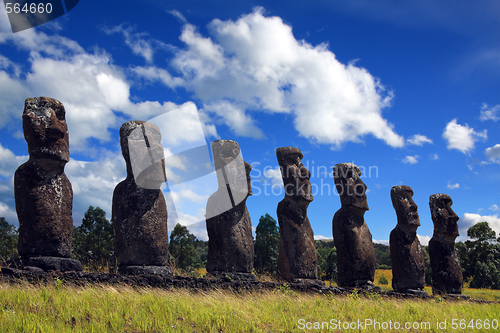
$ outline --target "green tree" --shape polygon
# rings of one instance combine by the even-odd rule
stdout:
[[[0,259],[7,260],[17,255],[18,231],[14,226],[9,224],[4,217],[0,217]]]
[[[459,255],[464,279],[470,281],[469,286],[473,288],[491,288],[500,289],[500,244],[498,244],[496,233],[489,226],[487,221],[477,223],[468,229],[467,234],[471,239],[464,242],[460,242],[456,244],[456,248]]]
[[[260,217],[259,222],[256,228],[256,234],[254,246],[255,255],[254,258],[254,267],[257,272],[262,273],[266,272],[275,275],[277,271],[277,264],[279,249],[279,229],[276,220],[268,214]]]
[[[201,260],[195,249],[195,245],[196,237],[192,234],[190,234],[186,226],[182,226],[178,222],[171,233],[170,238],[169,249],[170,255],[174,262],[177,267],[187,271],[190,271],[197,267],[201,266]]]
[[[425,285],[430,286],[432,286],[432,270],[430,264],[430,258],[428,248],[428,246],[422,246],[423,255],[424,259],[425,271]]]
[[[374,243],[374,248],[376,259],[376,268],[379,269],[391,269],[392,267],[392,262],[390,252],[390,247],[386,245],[377,243]]]
[[[317,255],[317,261],[318,277],[323,280],[335,281],[337,277],[337,256],[336,249],[333,241],[328,241],[316,240],[315,244]]]
[[[85,214],[81,225],[73,228],[73,256],[84,263],[87,264],[93,261],[94,263],[103,264],[109,263],[114,254],[114,239],[115,241],[114,229],[110,221],[106,218],[106,214],[101,208],[90,206]]]

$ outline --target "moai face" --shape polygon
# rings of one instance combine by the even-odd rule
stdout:
[[[69,161],[69,138],[67,125],[65,119],[65,109],[61,102],[51,98],[43,97],[26,99],[23,115],[23,127],[24,135],[28,145],[28,151],[31,159],[44,168],[48,170],[63,166]]]
[[[161,145],[161,134],[159,128],[155,125],[151,123],[143,121],[130,121],[123,124],[120,130],[120,140],[122,151],[127,167],[127,177],[133,177],[137,185],[143,188],[150,189],[159,189],[162,184],[166,181],[164,151]]]
[[[415,203],[412,198],[413,194],[413,190],[409,186],[405,186],[401,185],[392,187],[391,192],[391,197],[392,203],[397,215],[398,221],[398,226],[403,227],[410,228],[415,231],[421,225],[419,219],[418,211],[418,207]]]
[[[355,164],[349,163],[336,164],[333,170],[334,179],[337,191],[340,197],[342,206],[344,207],[350,206],[366,210],[370,209],[368,207],[366,194],[367,186],[361,179],[361,171]]]
[[[285,197],[296,202],[309,202],[313,201],[312,190],[310,180],[310,173],[301,162],[303,155],[299,149],[294,147],[283,147],[276,150],[277,157],[281,172],[285,191]]]
[[[217,140],[212,143],[212,150],[219,188],[226,189],[228,185],[232,196],[234,197],[235,205],[252,194],[250,174],[252,167],[242,159],[240,148],[237,142],[230,140]]]
[[[456,238],[459,234],[457,222],[459,218],[456,214],[451,207],[453,203],[452,199],[447,194],[443,194],[434,194],[430,196],[429,204],[430,206],[431,214],[434,225],[434,231],[435,233],[447,235]]]

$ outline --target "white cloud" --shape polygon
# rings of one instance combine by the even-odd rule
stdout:
[[[138,76],[150,81],[160,81],[168,87],[173,88],[185,85],[185,80],[178,77],[174,77],[166,70],[152,66],[146,67],[142,67],[138,66],[140,67],[135,67],[131,70]]]
[[[255,125],[253,119],[246,114],[244,110],[227,101],[218,102],[204,105],[204,111],[212,113],[219,117],[222,121],[238,135],[260,139],[265,137],[264,133]]]
[[[498,205],[494,204],[488,208],[489,210],[496,211],[500,210],[500,207]]]
[[[177,17],[180,21],[184,23],[188,23],[186,19],[179,11],[175,10],[169,10],[171,11],[167,11],[167,12],[175,17]]]
[[[117,152],[99,160],[90,162],[71,159],[69,163],[66,165],[65,172],[72,185],[74,198],[73,212],[74,224],[79,225],[85,213],[90,205],[99,207],[107,213],[107,218],[111,220],[111,210],[112,198],[114,189],[118,183],[125,179],[126,175],[126,169],[124,160],[121,154]]]
[[[414,164],[418,163],[418,158],[421,156],[417,155],[413,155],[415,156],[406,156],[402,161],[403,163],[408,164]]]
[[[103,31],[108,34],[113,34],[117,33],[122,34],[125,39],[126,45],[131,49],[133,53],[142,57],[146,60],[147,63],[152,63],[155,51],[160,48],[169,48],[166,44],[156,40],[148,38],[149,34],[144,32],[142,33],[136,33],[132,27],[126,27],[125,28],[123,24],[112,28],[104,28]]]
[[[436,152],[435,154],[430,155],[431,160],[439,160],[439,156]]]
[[[124,120],[123,115],[136,119],[148,119],[173,110],[184,108],[197,112],[194,102],[180,105],[171,102],[149,101],[131,102],[130,97],[130,84],[123,68],[113,65],[112,57],[103,50],[96,47],[92,53],[88,53],[74,41],[57,35],[48,35],[35,29],[30,29],[25,31],[0,37],[0,43],[12,43],[19,48],[31,52],[28,61],[28,68],[25,73],[19,72],[21,67],[4,57],[0,56],[0,128],[15,116],[20,120],[19,114],[27,96],[49,96],[57,98],[64,104],[66,111],[66,119],[68,124],[71,151],[81,151],[88,150],[88,138],[94,138],[102,142],[111,140],[109,129],[118,127]],[[185,112],[181,120],[186,127],[169,128],[168,132],[163,133],[164,137],[172,141],[195,136],[190,131],[195,128],[189,124],[196,122],[199,129],[201,119],[202,134],[217,136],[215,125],[205,123],[208,119],[205,115],[193,116],[193,112]],[[119,116],[115,111],[123,112]]]
[[[447,185],[448,190],[449,189],[458,189],[460,186],[460,184],[458,183],[453,184],[449,183]]]
[[[322,235],[314,235],[314,240],[334,240],[331,237],[329,238]]]
[[[417,235],[422,246],[427,246],[431,238],[430,236],[426,236],[420,235],[417,234]]]
[[[373,243],[376,243],[385,245],[389,246],[390,244],[389,240],[373,240]]]
[[[339,62],[325,44],[315,46],[295,39],[290,26],[285,24],[280,17],[264,17],[262,8],[257,8],[253,13],[243,16],[236,21],[223,21],[216,19],[209,24],[209,31],[212,38],[203,36],[190,24],[185,25],[180,38],[186,45],[185,49],[179,50],[170,64],[180,75],[181,80],[174,81],[171,75],[160,69],[135,68],[135,72],[151,80],[156,79],[171,87],[181,83],[203,103],[203,109],[209,114],[222,121],[238,135],[256,137],[264,137],[249,113],[261,111],[275,113],[293,114],[295,128],[300,135],[318,143],[328,144],[338,147],[348,141],[360,142],[365,135],[371,134],[394,147],[401,147],[404,143],[403,138],[394,132],[393,127],[382,117],[381,110],[390,105],[393,95],[385,90],[379,80],[370,75],[366,69],[358,67],[352,62],[346,65]]]
[[[485,151],[485,155],[487,156],[489,160],[498,163],[500,163],[500,144],[496,144],[495,146],[487,148]]]
[[[498,214],[492,215],[482,215],[476,214],[464,213],[463,217],[458,221],[460,235],[461,235],[460,239],[468,239],[467,232],[468,228],[479,222],[483,222],[486,221],[492,230],[493,229],[497,234],[497,237],[500,233],[500,218]]]
[[[431,143],[432,145],[433,141],[432,140],[425,136],[420,134],[416,134],[414,135],[408,139],[407,138],[407,143],[410,145],[416,145],[421,146],[426,143]]]
[[[200,195],[191,189],[185,188],[183,188],[178,191],[171,191],[171,194],[173,198],[174,202],[178,202],[182,200],[188,200],[197,203],[206,203],[209,196],[210,195]]]
[[[447,149],[456,149],[460,151],[465,154],[474,148],[476,141],[487,138],[487,129],[482,132],[477,132],[466,124],[463,126],[457,123],[457,119],[454,119],[448,123],[444,131],[442,136],[447,140]]]
[[[481,108],[480,120],[484,121],[489,120],[498,121],[500,118],[500,105],[497,105],[490,108],[487,103],[483,103],[482,107]]]
[[[273,168],[265,168],[263,174],[266,178],[270,179],[271,181],[272,186],[284,187],[283,186],[283,181],[281,173],[280,166]]]
[[[14,176],[13,175],[18,166],[28,160],[28,156],[16,156],[13,152],[8,149],[3,147],[0,142],[0,175],[6,177]]]

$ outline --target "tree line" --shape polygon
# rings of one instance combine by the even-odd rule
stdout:
[[[464,242],[457,242],[455,245],[459,255],[464,279],[471,288],[481,288],[500,289],[500,239],[486,222],[480,222],[469,228],[467,234],[470,239]],[[74,259],[80,260],[87,269],[97,271],[107,270],[116,272],[116,260],[114,256],[114,229],[110,221],[106,218],[106,214],[101,208],[90,206],[83,218],[81,225],[73,228],[73,244],[72,255]],[[197,239],[185,226],[177,224],[170,234],[169,245],[170,262],[172,266],[186,273],[192,273],[201,268],[205,268],[208,251],[208,242]],[[254,268],[256,273],[277,277],[277,266],[280,238],[278,224],[272,216],[266,214],[261,216],[255,231],[254,247],[255,251]],[[337,268],[336,264],[337,254],[333,240],[317,240],[315,243],[317,254],[318,277],[323,280],[335,281],[337,276]],[[0,217],[0,259],[6,260],[17,257],[18,229],[9,224],[4,217]],[[374,244],[377,261],[377,269],[392,269],[389,246],[381,244]],[[424,257],[426,269],[426,285],[432,285],[430,263],[427,246],[423,246]]]

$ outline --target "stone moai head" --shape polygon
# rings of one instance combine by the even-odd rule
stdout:
[[[161,134],[159,128],[154,124],[143,121],[130,121],[123,124],[120,129],[120,142],[127,169],[127,178],[133,178],[138,186],[147,189],[159,189],[162,184],[166,181],[164,151],[161,145]]]
[[[45,97],[39,97],[35,98],[27,98],[25,102],[25,106],[22,118],[24,135],[27,142],[30,159],[34,161],[45,170],[52,170],[63,167],[69,160],[69,137],[67,125],[65,119],[65,109],[61,102],[51,98]]]
[[[346,207],[350,206],[366,210],[368,210],[367,198],[366,194],[367,186],[361,179],[361,172],[358,166],[352,163],[339,163],[333,169],[333,173],[335,185],[340,197],[342,207]]]
[[[456,214],[451,207],[453,202],[449,195],[440,193],[438,194],[434,194],[430,196],[429,203],[431,214],[432,219],[434,226],[434,234],[438,234],[446,236],[454,241],[459,235],[458,227],[457,222],[459,218]]]
[[[312,189],[310,181],[310,173],[301,162],[303,155],[299,149],[294,147],[281,147],[276,150],[277,159],[279,164],[284,185],[285,193],[285,198],[298,202],[309,203],[313,201]]]
[[[219,189],[227,189],[228,184],[236,205],[243,200],[252,194],[250,172],[253,168],[242,159],[240,148],[238,143],[232,140],[217,140],[212,143],[213,159],[219,185]]]
[[[412,198],[413,194],[413,190],[408,186],[401,185],[399,186],[393,186],[391,189],[391,197],[392,203],[397,215],[398,227],[409,231],[416,232],[417,228],[421,225],[420,222],[418,212],[418,207],[415,203]]]

